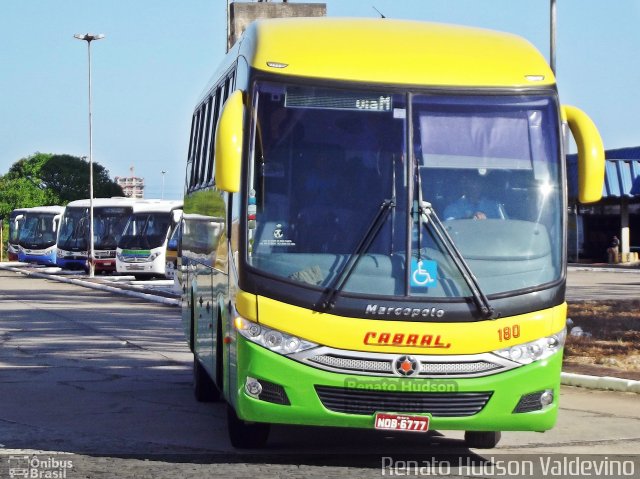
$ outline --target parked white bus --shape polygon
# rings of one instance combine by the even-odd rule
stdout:
[[[61,206],[40,206],[26,209],[14,220],[16,224],[15,229],[21,222],[17,239],[17,259],[22,262],[27,262],[51,266],[56,264],[56,249],[57,233],[61,218],[65,208]]]
[[[116,267],[115,260],[117,245],[136,200],[131,198],[114,197],[116,198],[93,198],[94,222],[94,263],[95,271],[115,271]],[[60,267],[70,269],[88,269],[89,215],[90,201],[87,199],[70,202],[67,206],[59,229],[58,242],[57,263]]]
[[[159,200],[138,200],[134,205],[132,214],[130,216],[118,243],[116,253],[116,270],[120,273],[134,274],[137,279],[155,276],[167,277],[167,260],[166,253],[168,239],[179,224],[182,217],[183,201]]]

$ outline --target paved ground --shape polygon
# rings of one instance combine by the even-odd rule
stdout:
[[[621,268],[617,269],[604,267],[573,266],[568,269],[566,297],[568,301],[582,300],[625,299],[640,299],[640,268],[626,269]]]
[[[613,457],[636,454],[640,440],[640,415],[636,394],[594,391],[563,387],[558,427],[546,433],[504,433],[500,447],[490,452],[470,451],[463,446],[461,433],[448,432],[426,436],[393,435],[351,430],[275,427],[267,450],[241,455],[227,443],[224,405],[196,403],[191,392],[191,357],[184,342],[176,308],[0,270],[0,449],[0,478],[9,477],[5,472],[35,450],[72,453],[73,466],[66,477],[256,477],[380,477],[382,458],[422,460],[433,457],[438,461],[480,460],[496,456],[521,461],[544,454],[607,454]],[[46,465],[64,457],[43,451],[35,456]]]

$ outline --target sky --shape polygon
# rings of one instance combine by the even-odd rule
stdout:
[[[13,163],[37,152],[88,156],[88,67],[86,43],[73,38],[74,33],[103,33],[106,38],[92,43],[93,160],[108,168],[111,177],[129,175],[132,166],[136,175],[145,178],[145,198],[182,199],[191,114],[195,103],[226,51],[226,0],[2,0],[0,8],[0,175],[5,174]],[[640,145],[640,131],[635,120],[640,108],[640,60],[640,0],[557,0],[557,31],[556,74],[561,101],[584,109],[598,126],[606,149]],[[549,59],[549,0],[326,0],[327,16],[378,17],[375,7],[388,18],[412,19],[477,26],[514,33],[528,39]]]

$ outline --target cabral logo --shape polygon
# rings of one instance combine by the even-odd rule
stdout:
[[[447,349],[451,347],[451,343],[443,343],[441,335],[423,334],[410,334],[382,332],[383,333],[371,332],[367,332],[364,337],[363,344],[377,346],[410,346],[424,348],[438,348]]]
[[[386,306],[380,306],[377,304],[368,304],[365,310],[365,314],[377,316],[401,316],[413,318],[420,317],[433,317],[442,318],[445,314],[445,310],[433,308],[417,308]]]

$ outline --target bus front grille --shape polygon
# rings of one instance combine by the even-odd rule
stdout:
[[[427,392],[364,390],[362,389],[321,386],[316,384],[315,389],[324,407],[332,411],[349,414],[372,415],[378,412],[417,413],[427,413],[435,417],[462,417],[475,415],[484,408],[493,392],[455,392],[449,393]]]
[[[406,376],[398,372],[396,362],[408,355],[361,351],[348,351],[323,346],[292,355],[289,357],[312,367],[342,374],[355,374],[369,376],[393,377]],[[410,376],[414,379],[436,378],[440,379],[475,377],[487,376],[507,371],[520,366],[520,364],[492,353],[485,353],[461,355],[410,355],[415,362],[416,372]]]

